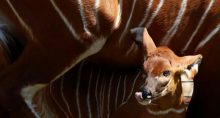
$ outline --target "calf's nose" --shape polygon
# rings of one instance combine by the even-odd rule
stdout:
[[[142,98],[145,99],[151,99],[152,98],[152,94],[150,90],[143,89],[141,92],[142,92]]]

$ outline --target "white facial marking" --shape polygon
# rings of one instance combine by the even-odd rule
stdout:
[[[186,96],[186,97],[188,96],[189,97],[193,95],[194,88],[194,84],[193,80],[192,80],[195,75],[194,75],[195,73],[193,75],[192,71],[196,71],[195,72],[198,73],[198,69],[199,65],[198,64],[194,64],[191,69],[192,70],[185,69],[185,73],[181,74],[182,89],[182,96]]]
[[[182,96],[189,97],[191,97],[193,95],[194,87],[194,83],[192,82],[185,82],[187,83],[182,83]]]
[[[188,97],[192,96],[194,88],[194,84],[192,79],[189,79],[190,75],[191,77],[190,71],[187,70],[186,73],[181,74],[181,78],[182,92],[182,96],[190,96]]]

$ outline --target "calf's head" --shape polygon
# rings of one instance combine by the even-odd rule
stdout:
[[[180,101],[183,102],[187,102],[187,98],[191,96],[192,96],[193,88],[193,81],[194,77],[198,72],[198,67],[201,62],[202,58],[202,55],[195,55],[179,57],[180,56],[175,55],[173,51],[166,47],[156,47],[153,41],[145,28],[136,28],[132,30],[132,33],[136,36],[136,40],[142,42],[145,55],[145,57],[143,65],[143,71],[144,69],[143,78],[145,79],[145,83],[140,87],[140,91],[136,92],[135,96],[138,102],[143,105],[151,105],[149,104],[154,103],[156,104],[161,102],[159,101],[165,101],[168,103],[175,99]],[[166,96],[173,97],[173,99],[165,99],[168,97]]]

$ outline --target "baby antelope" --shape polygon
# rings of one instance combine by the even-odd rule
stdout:
[[[145,28],[136,28],[131,30],[135,37],[135,40],[142,43],[142,46],[144,50],[145,56],[143,67],[144,72],[143,73],[143,78],[145,79],[145,83],[141,86],[139,91],[134,94],[138,102],[146,108],[147,112],[147,118],[163,117],[172,118],[181,118],[185,117],[185,113],[187,108],[188,103],[190,102],[193,91],[194,86],[193,80],[195,76],[198,72],[198,68],[200,64],[202,59],[202,55],[198,54],[199,55],[193,55],[180,57],[176,55],[173,51],[166,47],[156,47],[152,39]]]

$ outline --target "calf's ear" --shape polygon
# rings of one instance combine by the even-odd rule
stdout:
[[[198,72],[199,66],[201,63],[202,59],[202,55],[201,54],[195,55],[180,57],[179,65],[180,63],[180,70],[186,74],[188,78],[189,79],[193,79],[194,77]]]
[[[131,33],[134,34],[135,38],[135,41],[142,43],[143,43],[144,50],[145,50],[147,55],[148,55],[152,52],[156,50],[157,48],[154,42],[150,36],[146,28],[140,27],[132,29],[131,28]]]

